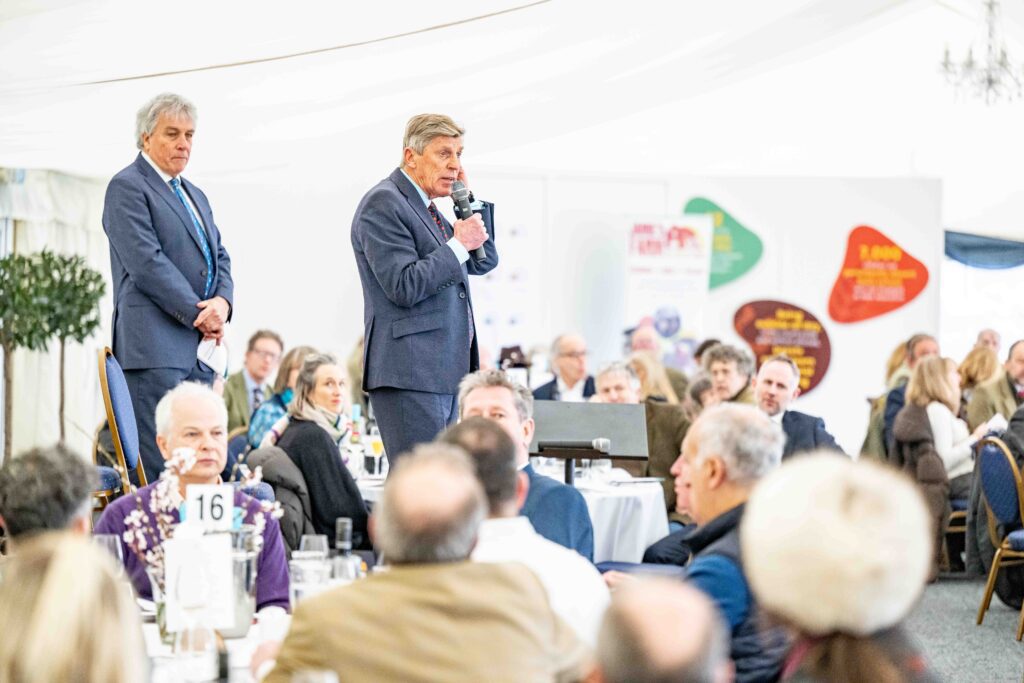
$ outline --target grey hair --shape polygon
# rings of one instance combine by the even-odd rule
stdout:
[[[407,124],[403,140],[403,156],[405,148],[411,148],[416,154],[422,154],[429,143],[437,137],[461,137],[465,133],[464,129],[448,116],[441,114],[421,114],[412,117]]]
[[[780,463],[785,442],[785,436],[780,426],[755,406],[728,403],[710,407],[703,411],[691,429],[686,438],[695,438],[697,447],[695,465],[711,457],[721,458],[726,463],[726,480],[742,485],[751,485],[778,467]]]
[[[301,366],[296,382],[293,399],[289,407],[289,414],[293,416],[301,415],[307,406],[312,406],[309,396],[316,384],[315,374],[320,367],[327,365],[337,365],[337,360],[333,355],[315,353],[306,356]]]
[[[701,357],[703,369],[710,372],[711,364],[715,362],[734,362],[739,373],[749,377],[753,374],[754,368],[754,360],[752,356],[742,349],[731,345],[722,344],[718,344],[706,350]]]
[[[76,453],[59,444],[47,449],[35,449],[7,461],[0,470],[0,514],[3,518],[7,533],[14,538],[31,533],[65,529],[78,517],[89,517],[91,510],[91,494],[98,483],[95,469]]]
[[[191,101],[179,95],[172,93],[163,93],[156,96],[139,109],[136,116],[136,142],[138,149],[143,149],[142,135],[152,135],[157,121],[162,114],[168,114],[172,116],[186,116],[195,124],[197,120],[197,109]]]
[[[462,449],[448,444],[433,443],[418,445],[410,454],[403,456],[389,478],[381,500],[375,509],[377,548],[389,564],[431,564],[460,561],[468,558],[475,544],[480,524],[487,515],[488,507],[484,492],[476,477],[472,462]],[[408,501],[400,490],[404,480],[417,470],[430,469],[443,471],[453,479],[461,479],[465,485],[464,498],[453,511],[423,514],[422,503],[412,511],[407,509]],[[431,491],[420,491],[420,500],[431,495]]]
[[[467,396],[476,389],[492,387],[500,387],[509,390],[512,395],[516,410],[521,422],[524,422],[532,417],[534,400],[531,392],[526,387],[515,382],[503,370],[493,369],[485,369],[468,374],[460,381],[458,399],[460,410],[460,418],[463,404]]]
[[[179,400],[186,399],[208,398],[216,404],[222,424],[226,428],[228,421],[227,410],[223,398],[207,385],[196,382],[182,382],[164,395],[156,406],[155,417],[156,434],[165,436],[169,435],[173,404]]]
[[[602,368],[595,376],[595,381],[609,374],[620,373],[626,375],[628,382],[632,388],[639,390],[640,386],[640,381],[635,371],[631,365],[622,361],[613,361]]]

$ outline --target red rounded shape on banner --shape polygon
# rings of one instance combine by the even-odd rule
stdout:
[[[828,335],[821,322],[811,313],[796,305],[772,300],[763,300],[746,303],[738,309],[734,317],[734,326],[737,332],[750,346],[754,354],[758,368],[766,359],[779,354],[786,354],[795,362],[801,373],[800,386],[802,394],[808,393],[820,383],[829,366],[831,350]]]
[[[910,302],[926,288],[929,276],[927,267],[878,230],[868,226],[859,226],[850,232],[845,258],[829,299],[829,314],[833,320],[844,323],[859,322],[888,313]]]

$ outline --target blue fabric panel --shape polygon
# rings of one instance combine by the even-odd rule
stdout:
[[[261,482],[254,487],[242,487],[242,492],[260,501],[274,502],[276,499],[272,488],[267,482]]]
[[[122,482],[121,478],[116,469],[106,466],[96,466],[99,482],[97,491],[110,490],[120,490]]]
[[[971,267],[985,269],[1007,269],[1024,265],[1024,242],[1014,241],[951,231],[945,231],[945,255],[950,258]]]
[[[646,563],[635,563],[614,561],[600,562],[596,566],[599,572],[604,573],[610,571],[617,571],[625,573],[645,575],[662,576],[670,578],[675,578],[684,579],[687,573],[685,568],[675,565],[654,564]]]
[[[136,468],[139,460],[139,438],[137,425],[132,402],[124,375],[118,361],[111,355],[107,355],[105,362],[108,386],[112,408],[127,467],[130,472]]]
[[[969,500],[965,499],[951,499],[951,507],[953,511],[966,511],[969,506]]]
[[[980,472],[982,489],[989,506],[999,523],[1005,525],[1016,525],[1019,521],[1019,505],[1016,485],[1012,470],[1004,453],[996,446],[992,444],[984,444],[979,454],[981,459]]]
[[[1011,549],[1015,551],[1024,551],[1024,530],[1018,530],[1010,533],[1007,537]]]

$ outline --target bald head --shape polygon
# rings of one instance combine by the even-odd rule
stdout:
[[[697,590],[683,583],[661,579],[652,579],[628,584],[616,592],[604,619],[597,648],[602,680],[606,683],[652,683],[713,682],[730,680],[729,639],[723,622],[708,598]]]
[[[404,457],[389,478],[376,513],[375,532],[376,545],[389,564],[425,564],[460,561],[468,558],[475,544],[478,527],[487,510],[484,494],[475,476],[472,464],[464,452],[457,447],[441,444],[430,444],[417,447],[410,456]]]
[[[658,342],[658,336],[656,331],[651,325],[643,325],[635,329],[631,337],[631,350],[635,352],[640,351],[657,351],[659,347]]]
[[[552,344],[552,369],[570,388],[587,376],[587,350],[586,341],[579,334],[564,334],[557,337]]]
[[[976,340],[975,347],[984,347],[992,349],[996,353],[998,354],[1001,346],[1001,338],[998,332],[992,329],[984,329],[979,332]]]

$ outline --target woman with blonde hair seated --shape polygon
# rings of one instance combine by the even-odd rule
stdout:
[[[961,399],[960,403],[961,407],[960,416],[965,417],[967,404],[975,387],[999,377],[1003,373],[1003,368],[995,351],[988,347],[974,347],[964,359],[959,368],[960,377]]]
[[[943,534],[950,510],[949,499],[965,499],[969,497],[973,475],[973,446],[986,433],[987,425],[981,425],[971,435],[965,422],[957,416],[960,404],[960,377],[956,363],[952,359],[929,355],[920,360],[915,367],[906,391],[906,404],[896,416],[893,429],[895,440],[894,463],[916,479],[922,487],[936,523],[936,570],[941,559]],[[951,564],[958,566],[959,553],[951,549]]]
[[[19,544],[18,552],[3,565],[3,579],[0,584],[0,681],[7,683],[93,683],[136,683],[147,679],[147,666],[140,618],[128,585],[116,577],[116,569],[110,558],[88,538],[67,532],[53,532],[41,535]]]
[[[757,603],[767,616],[790,627],[797,634],[782,671],[782,681],[901,683],[939,681],[901,624],[922,595],[930,565],[929,514],[913,484],[887,467],[869,462],[856,462],[819,451],[788,461],[758,484],[746,505],[740,531],[741,552],[745,558],[754,558],[743,567]]]
[[[641,401],[653,400],[666,402],[672,404],[679,404],[679,399],[670,382],[664,365],[651,354],[647,352],[634,352],[629,356],[628,363],[636,375],[640,383],[639,397]]]

